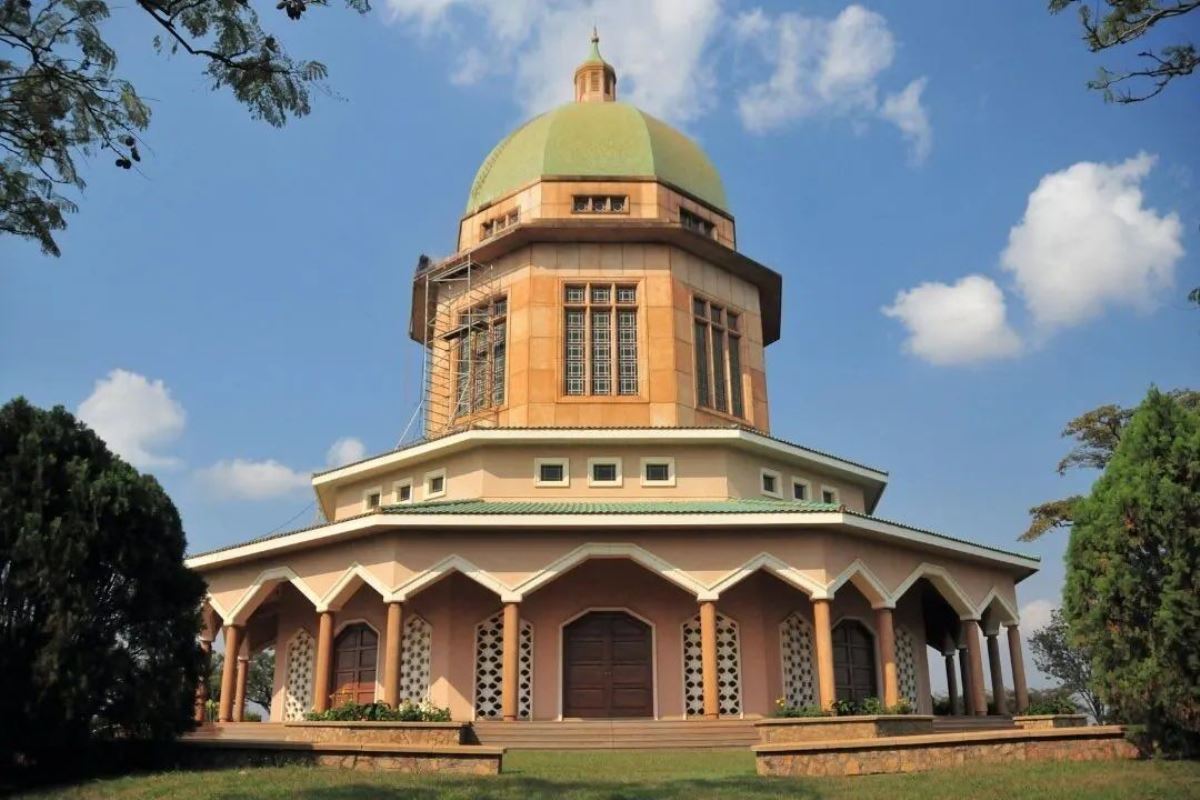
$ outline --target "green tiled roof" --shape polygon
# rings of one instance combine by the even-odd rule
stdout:
[[[628,104],[618,102],[570,103],[533,118],[501,141],[485,159],[474,180],[466,208],[469,214],[521,187],[545,177],[602,178],[644,178],[664,181],[723,211],[728,211],[725,191],[719,174],[703,150],[682,132]]]
[[[748,498],[743,499],[665,501],[487,501],[481,500],[435,501],[384,506],[380,511],[387,514],[533,515],[699,514],[828,512],[840,510],[841,505],[811,501],[795,501]]]

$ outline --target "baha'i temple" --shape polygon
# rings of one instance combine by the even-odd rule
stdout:
[[[675,720],[765,717],[781,702],[796,708],[875,698],[931,714],[931,673],[942,670],[959,713],[984,716],[989,692],[999,714],[1023,711],[1027,701],[1015,586],[1039,568],[1036,559],[877,517],[887,472],[777,438],[771,434],[765,349],[780,340],[782,275],[742,253],[720,174],[698,145],[673,127],[617,99],[617,76],[593,40],[591,56],[574,71],[574,101],[532,119],[502,140],[485,158],[470,189],[454,255],[437,262],[422,258],[413,278],[409,334],[424,350],[419,440],[312,477],[322,523],[193,555],[187,563],[207,581],[204,640],[223,634],[226,650],[218,719],[242,720],[247,657],[272,646],[277,654],[270,719],[281,723],[346,702],[431,703],[461,721],[552,721],[588,718]],[[1010,659],[1011,687],[1003,687],[1004,658]]]

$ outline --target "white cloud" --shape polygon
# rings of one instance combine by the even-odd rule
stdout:
[[[1051,612],[1059,607],[1058,602],[1047,599],[1035,599],[1020,608],[1021,631],[1027,637],[1050,623],[1051,619]]]
[[[952,285],[936,282],[923,283],[912,289],[899,292],[891,306],[882,309],[885,315],[900,320],[908,330],[909,336],[904,345],[906,351],[936,365],[957,365],[1013,356],[1021,350],[1021,340],[1007,322],[1004,295],[998,286],[986,276],[970,275]]]
[[[310,476],[300,473],[274,460],[252,461],[241,459],[221,460],[209,467],[197,471],[197,476],[212,493],[223,499],[264,500],[288,494],[310,485]]]
[[[1163,215],[1145,206],[1141,185],[1155,163],[1155,157],[1142,153],[1119,164],[1081,162],[1043,177],[1029,197],[1024,217],[1010,232],[1009,242],[1001,257],[1002,267],[1011,273],[1036,325],[1043,331],[1078,324],[1102,313],[1107,307],[1127,306],[1142,310],[1151,308],[1162,289],[1173,285],[1175,267],[1183,254],[1182,225],[1176,212]]]
[[[527,113],[538,113],[572,98],[571,78],[575,67],[587,56],[591,24],[599,26],[603,56],[618,68],[619,97],[652,113],[681,123],[696,118],[710,108],[714,71],[706,50],[719,30],[720,0],[576,0],[489,2],[485,0],[387,0],[391,20],[414,27],[419,34],[448,45],[448,50],[459,53],[452,70],[452,80],[465,85],[478,80],[490,70],[509,76],[518,102]],[[487,41],[486,57],[473,55],[475,41]]]
[[[888,95],[885,99],[880,111],[881,116],[896,125],[904,136],[910,143],[910,163],[917,165],[923,163],[931,151],[933,134],[927,110],[922,104],[921,97],[928,80],[923,77],[913,81],[899,93]]]
[[[359,439],[352,437],[345,437],[337,439],[326,453],[326,465],[330,467],[336,467],[362,460],[366,454],[365,445]]]
[[[156,451],[177,438],[184,431],[186,416],[183,407],[173,399],[162,380],[151,381],[139,374],[121,369],[116,369],[95,383],[93,391],[78,407],[77,416],[105,440],[111,450],[139,469],[173,467],[179,465],[179,460]]]
[[[784,12],[773,20],[759,8],[740,14],[732,26],[734,38],[743,45],[754,45],[773,71],[768,78],[741,91],[738,103],[740,118],[747,129],[762,134],[811,117],[845,116],[856,133],[864,131],[868,119],[877,116],[895,125],[912,144],[910,159],[915,165],[927,157],[932,145],[932,127],[920,97],[927,80],[919,77],[902,90],[879,103],[879,78],[893,63],[896,47],[894,37],[884,16],[858,5],[849,5],[832,19],[806,16],[797,12]]]

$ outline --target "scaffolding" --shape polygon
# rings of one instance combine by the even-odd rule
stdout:
[[[423,348],[422,395],[419,413],[424,438],[431,439],[465,428],[495,426],[498,407],[504,404],[507,324],[506,300],[498,294],[498,280],[492,265],[476,262],[468,255],[464,261],[428,267],[417,272],[414,297],[424,308],[421,338]]]

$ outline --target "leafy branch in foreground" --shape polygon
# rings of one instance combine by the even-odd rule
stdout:
[[[1083,39],[1093,53],[1128,44],[1146,35],[1154,26],[1200,8],[1200,0],[1178,0],[1165,4],[1158,0],[1104,0],[1109,9],[1102,15],[1079,0],[1049,0],[1050,13],[1058,13],[1079,2],[1079,14],[1084,33]],[[1088,83],[1089,88],[1103,92],[1106,101],[1129,104],[1144,101],[1161,93],[1173,79],[1192,74],[1200,64],[1200,56],[1192,42],[1164,46],[1157,51],[1149,49],[1138,52],[1144,66],[1117,73],[1101,67],[1097,77]]]
[[[0,232],[36,240],[47,255],[61,254],[54,233],[66,229],[66,215],[79,209],[64,192],[86,188],[76,162],[82,157],[110,151],[118,168],[130,170],[141,158],[138,135],[150,125],[150,110],[131,82],[117,74],[118,54],[102,35],[102,24],[110,18],[111,6],[104,0],[0,0]],[[117,9],[126,13],[137,9],[149,17],[160,31],[153,43],[160,52],[183,53],[203,59],[214,90],[228,87],[253,117],[277,126],[310,113],[310,89],[322,87],[328,69],[318,61],[297,60],[288,55],[275,36],[266,32],[249,0],[136,0],[134,5]],[[326,0],[280,0],[274,8],[299,21],[310,6],[326,5]],[[347,5],[361,14],[369,10],[369,0],[347,0]]]

